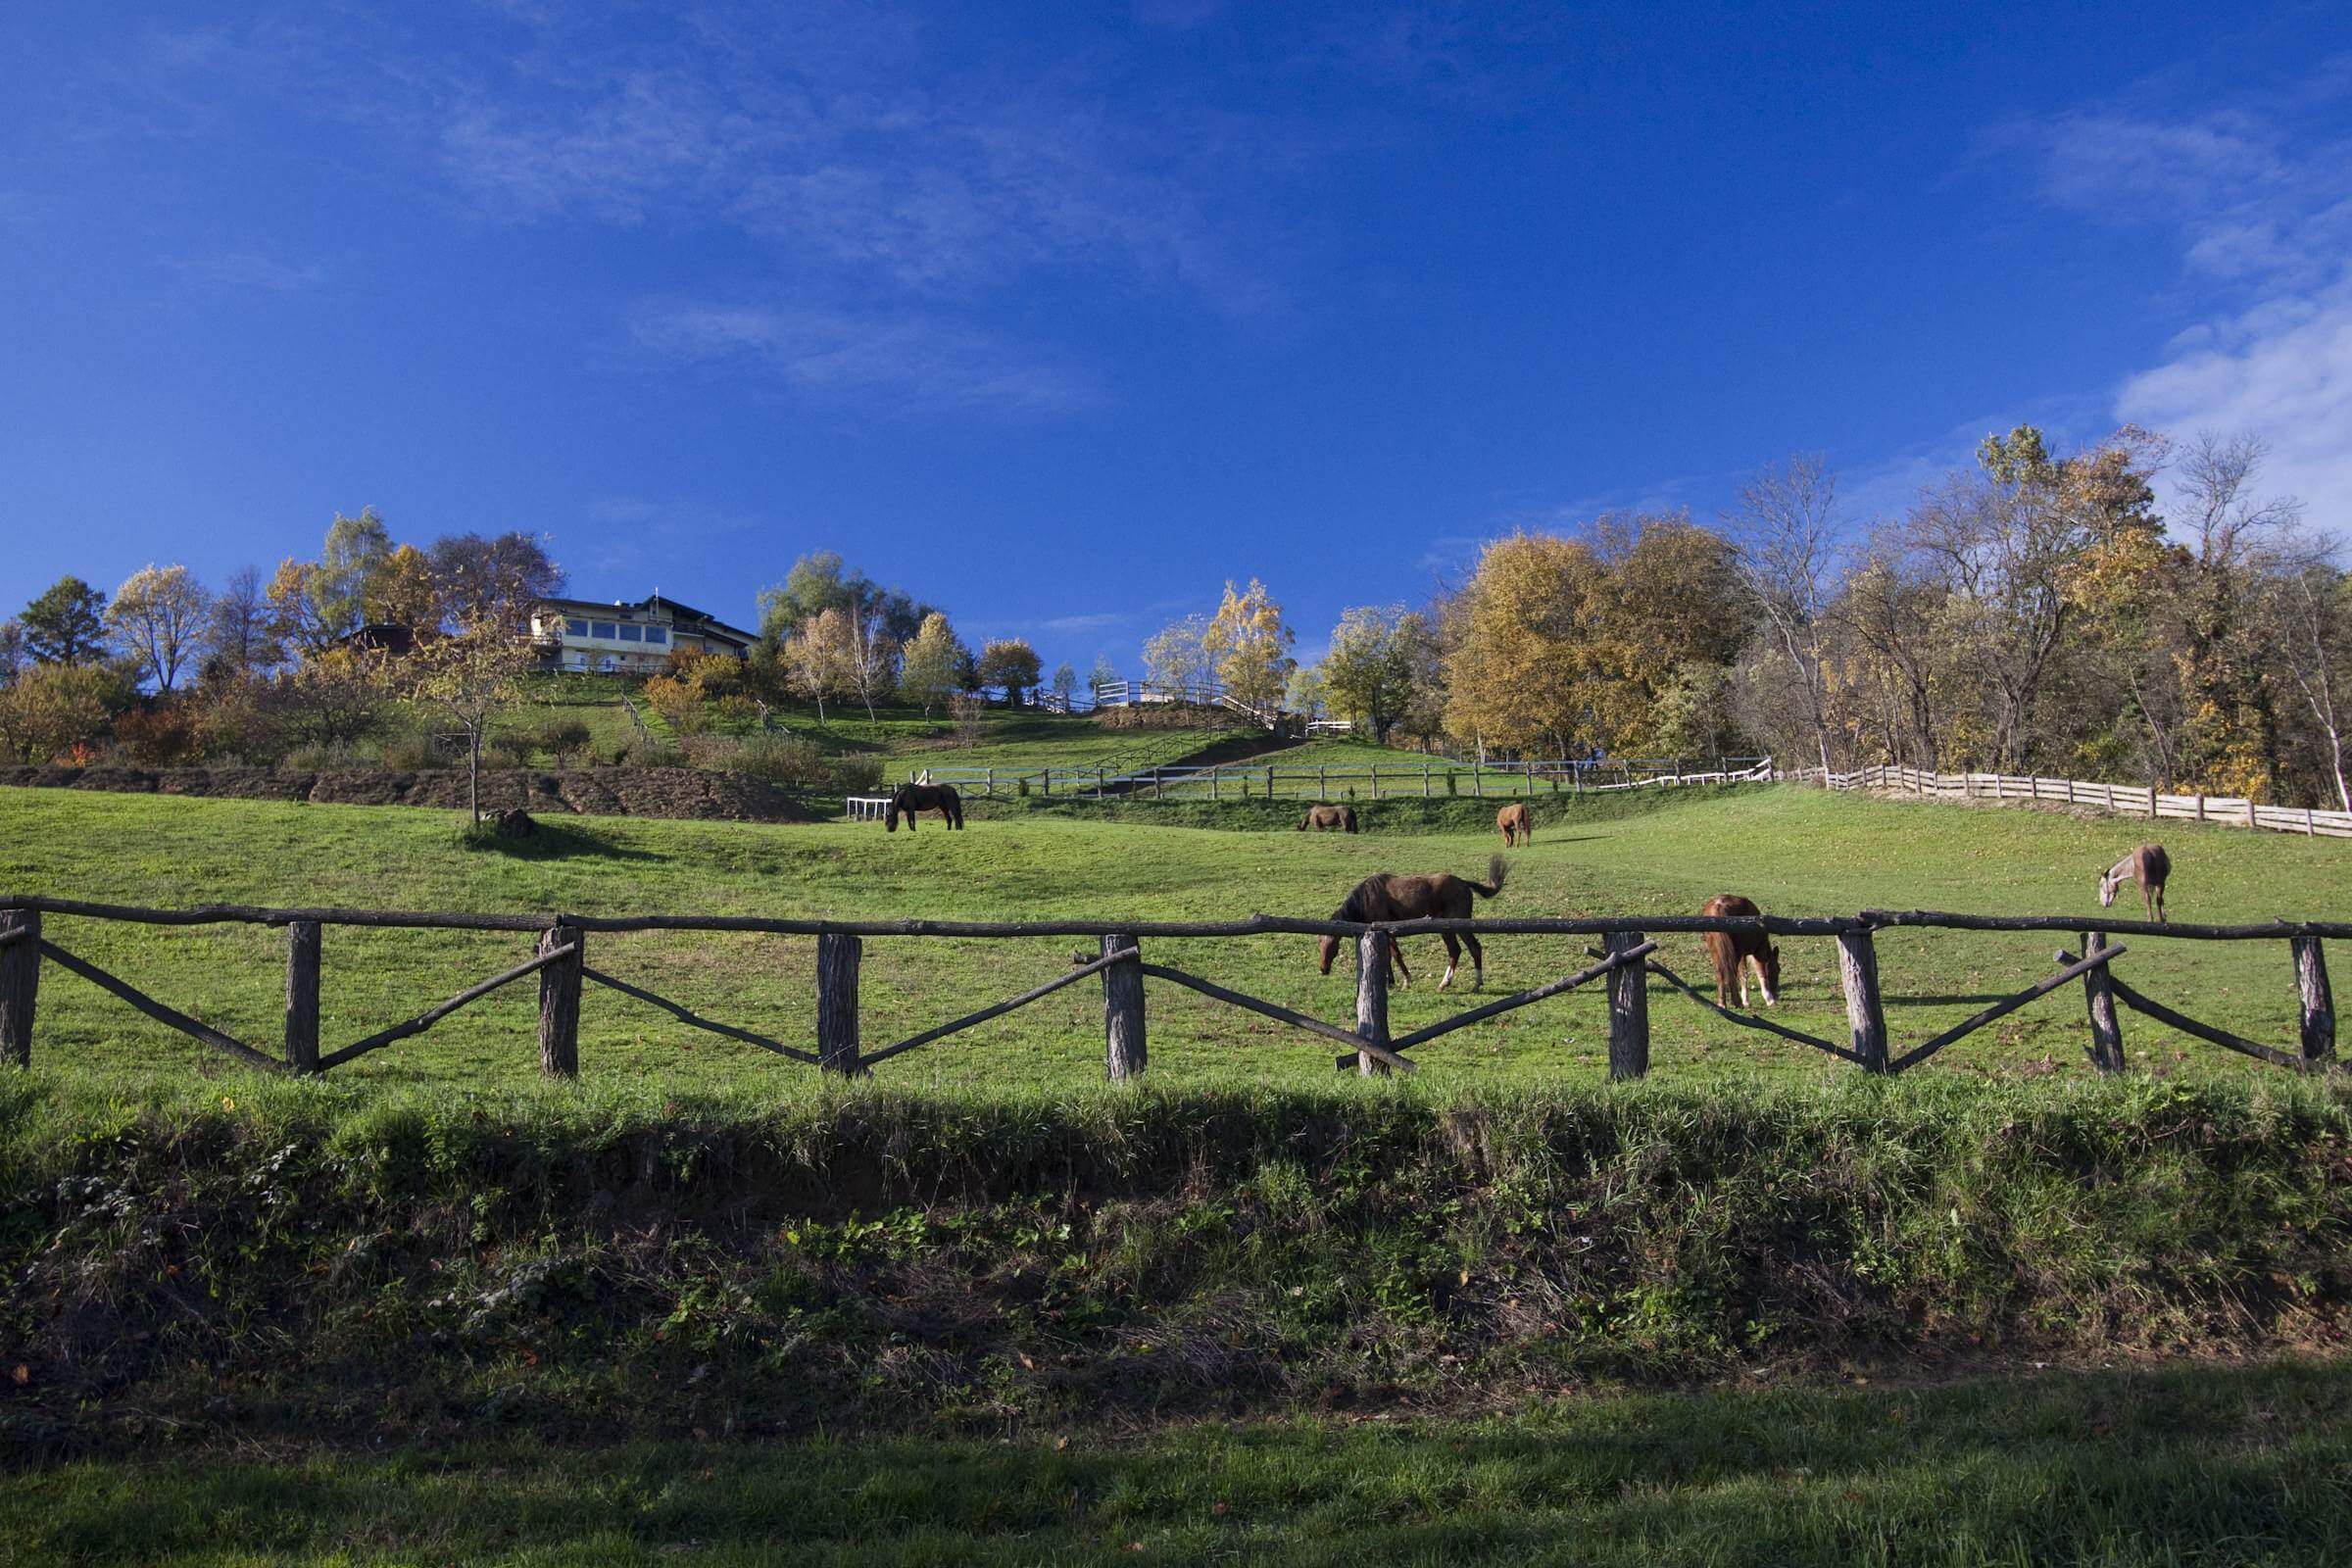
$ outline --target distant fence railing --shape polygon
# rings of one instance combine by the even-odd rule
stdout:
[[[2017,800],[2089,808],[2151,819],[2189,820],[2316,836],[2352,837],[2352,812],[2264,805],[2243,798],[2156,792],[2153,788],[2057,778],[1971,772],[1947,773],[1891,765],[1875,765],[1828,776],[1829,786],[1838,789],[1880,789],[1943,800]],[[1788,773],[1783,776],[1819,781],[1824,775],[1819,767]]]
[[[1370,799],[1459,797],[1508,799],[1544,795],[1574,796],[1648,788],[1766,782],[1775,776],[1771,758],[1707,760],[1552,760],[1478,763],[1433,759],[1423,763],[1317,764],[1228,764],[1190,766],[1043,768],[935,767],[918,770],[912,781],[947,784],[988,798],[1011,796],[1241,801],[1254,799],[1327,800],[1360,791]]]
[[[220,1053],[265,1070],[314,1076],[430,1029],[466,1005],[530,974],[539,976],[538,1047],[543,1073],[576,1078],[583,987],[592,982],[690,1025],[832,1073],[858,1074],[1099,974],[1103,982],[1106,1075],[1115,1080],[1142,1076],[1148,1063],[1144,979],[1173,984],[1344,1046],[1335,1065],[1367,1073],[1416,1070],[1408,1053],[1471,1024],[1605,980],[1611,1078],[1639,1078],[1649,1070],[1648,976],[1723,1019],[1806,1045],[1877,1075],[1904,1072],[1980,1028],[2077,980],[2084,986],[2091,1064],[2107,1073],[2126,1067],[2118,1003],[2185,1034],[2283,1068],[2311,1072],[2334,1063],[2336,1022],[2322,942],[2352,937],[2352,922],[2276,922],[2236,926],[1866,909],[1854,916],[1633,916],[1353,922],[1254,914],[1233,921],[1052,920],[1023,922],[845,921],[736,916],[426,912],[217,906],[166,910],[29,896],[0,899],[0,1059],[29,1065],[44,962],[97,986],[132,1007]],[[174,1008],[51,940],[43,916],[177,927],[240,922],[285,929],[287,945],[283,1054],[272,1054]],[[592,933],[753,932],[816,938],[814,1040],[804,1048],[719,1021],[587,963]],[[535,935],[535,953],[433,1007],[334,1050],[321,1052],[322,930],[336,926]],[[1018,994],[868,1052],[860,1036],[859,970],[868,938],[1009,939],[1094,937],[1100,955],[1071,954],[1070,966]],[[1874,933],[1892,927],[1986,932],[2080,932],[2080,955],[2060,949],[2053,971],[1907,1050],[1896,1048],[1886,1023]],[[2301,1004],[2298,1039],[2292,1047],[2270,1046],[2190,1017],[2143,994],[2110,971],[2129,951],[2114,936],[2170,941],[2285,941]],[[1834,939],[1847,1020],[1844,1040],[1833,1040],[1719,1004],[1658,961],[1656,934],[1722,932]],[[1594,964],[1399,1036],[1390,1032],[1387,996],[1391,955],[1401,938],[1451,932],[1480,935],[1595,935]],[[1351,1029],[1142,956],[1144,941],[1279,935],[1348,938],[1356,949],[1355,1018]]]

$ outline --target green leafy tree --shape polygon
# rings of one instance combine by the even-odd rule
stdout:
[[[1330,706],[1382,743],[1412,703],[1417,674],[1416,646],[1428,634],[1421,616],[1398,606],[1348,608],[1332,634],[1329,652],[1320,666],[1321,683]]]
[[[390,564],[394,548],[385,523],[374,508],[367,507],[356,518],[337,514],[327,528],[321,558],[308,574],[306,586],[322,631],[329,640],[350,635],[366,623],[369,598]]]
[[[37,663],[82,665],[102,660],[106,651],[104,613],[106,596],[77,576],[69,574],[60,579],[27,606],[20,616],[25,651]]]
[[[913,640],[906,646],[899,685],[906,699],[918,705],[927,719],[958,691],[958,662],[963,651],[945,614],[934,611],[924,621]]]
[[[978,663],[979,684],[983,686],[1001,686],[1004,688],[1009,702],[1016,706],[1024,705],[1024,693],[1038,685],[1042,674],[1042,662],[1033,647],[1025,639],[1014,638],[989,641],[981,652]]]

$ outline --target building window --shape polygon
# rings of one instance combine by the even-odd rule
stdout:
[[[592,623],[591,633],[594,638],[609,639],[615,639],[617,628],[613,622],[597,621]]]
[[[637,642],[642,640],[642,630],[639,626],[628,623],[621,623],[618,627],[619,640]]]
[[[660,645],[667,643],[668,635],[666,628],[656,626],[649,626],[645,628],[644,636],[647,643]]]
[[[589,633],[588,622],[582,618],[567,618],[563,622],[565,634],[576,637],[586,637]]]

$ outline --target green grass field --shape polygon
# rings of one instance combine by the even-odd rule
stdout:
[[[1012,811],[955,832],[884,833],[877,824],[788,826],[581,818],[562,822],[528,858],[458,848],[447,815],[418,810],[0,790],[0,887],[164,906],[207,902],[501,910],[865,916],[1228,918],[1251,911],[1327,915],[1356,879],[1378,868],[1480,873],[1498,842],[1485,830],[1385,837],[1225,831]],[[1784,788],[1603,803],[1544,824],[1532,848],[1516,853],[1495,914],[1692,912],[1715,891],[1743,891],[1775,913],[1850,912],[1864,906],[2095,914],[2094,874],[2139,836],[2139,824],[2009,809],[1879,802]],[[241,1039],[271,1046],[282,1014],[281,937],[259,928],[152,929],[58,918],[51,938]],[[812,940],[672,934],[594,939],[590,962],[715,1017],[800,1044],[812,1037]],[[869,1050],[1036,983],[1067,966],[1075,943],[894,939],[867,944],[862,1002]],[[328,934],[323,1027],[330,1047],[409,1015],[523,956],[526,937],[333,930]],[[2175,915],[2211,921],[2339,914],[2340,845],[2174,824]],[[901,1086],[1074,1085],[1101,1074],[1100,995],[1080,985],[880,1069]],[[1899,1050],[2048,970],[2052,938],[1903,931],[1879,938],[1891,1027]],[[1188,1084],[1310,1084],[1334,1073],[1328,1044],[1157,983],[1149,996],[1153,1075]],[[2212,944],[2134,939],[2121,970],[2150,994],[2244,1035],[2287,1045],[2296,1028],[2285,943]],[[1464,1087],[1595,1077],[1605,1058],[1602,998],[1580,992],[1449,1037],[1422,1053],[1424,1082]],[[691,1084],[758,1075],[785,1090],[810,1075],[756,1050],[692,1031],[616,994],[591,990],[583,1024],[583,1071]],[[532,988],[523,984],[343,1070],[358,1078],[490,1085],[532,1076]],[[213,1069],[204,1051],[54,969],[44,985],[38,1051],[134,1077]],[[1851,1071],[1829,1057],[1715,1019],[1652,982],[1653,1072],[1720,1084]],[[1352,1017],[1351,977],[1316,974],[1307,938],[1160,943],[1152,956],[1339,1022]],[[1920,1070],[1938,1073],[2082,1071],[2081,996],[2070,989],[1999,1022]],[[1789,940],[1785,951],[1785,1020],[1837,1039],[1845,1025],[1828,943]],[[1587,963],[1581,939],[1496,938],[1490,945],[1489,994],[1539,983]],[[2227,1075],[2271,1071],[2130,1016],[2125,1035],[2133,1063],[2160,1071]],[[1399,1032],[1446,1016],[1466,999],[1438,991],[1440,945],[1426,938],[1406,950],[1420,983],[1391,1003]],[[1706,970],[1696,937],[1668,938],[1662,956],[1694,984]]]
[[[2063,990],[1892,1084],[1719,1021],[1653,984],[1653,1083],[1603,1090],[1602,999],[1580,993],[1435,1043],[1411,1084],[1335,1074],[1330,1046],[1164,985],[1151,985],[1152,1089],[1102,1087],[1100,997],[1090,982],[842,1085],[591,988],[578,1088],[539,1081],[528,983],[315,1085],[261,1080],[50,966],[30,1075],[0,1095],[0,1365],[26,1369],[0,1389],[0,1557],[94,1564],[1254,1562],[2010,1564],[2331,1563],[2352,1558],[2352,1365],[2332,1356],[2346,1297],[2342,1095],[2126,1018],[2132,1062],[2174,1081],[2087,1082],[2080,994]],[[0,888],[118,902],[947,917],[1316,915],[1373,868],[1481,870],[1496,844],[1479,802],[1395,803],[1357,838],[1282,831],[1290,808],[996,808],[962,832],[566,818],[524,857],[462,849],[441,811],[0,790]],[[1726,889],[1786,914],[1917,906],[2093,915],[2092,879],[2141,825],[2009,808],[1913,805],[1778,787],[1545,803],[1494,913],[1687,912]],[[273,1050],[282,1003],[282,938],[256,928],[145,929],[53,916],[46,934],[208,1021]],[[716,1016],[806,1045],[813,1028],[811,941],[651,934],[592,940],[591,962]],[[526,937],[329,930],[324,1024],[330,1047],[414,1012],[523,955]],[[869,1048],[1060,972],[1077,942],[870,941],[862,996]],[[2200,921],[2336,914],[2339,845],[2170,825],[2176,915]],[[1898,1046],[2045,973],[2053,939],[1899,931],[1878,939]],[[2285,946],[2132,940],[2124,972],[2192,1013],[2284,1046],[2295,1032]],[[1307,939],[1156,943],[1153,956],[1338,1021],[1351,1015],[1352,978],[1316,975]],[[1827,943],[1787,943],[1787,1020],[1836,1038],[1844,1021]],[[1495,938],[1489,995],[1584,965],[1580,941]],[[1470,1000],[1435,992],[1438,944],[1421,941],[1392,1022],[1410,1029]],[[2321,1359],[2134,1365],[2228,1347]],[[1666,959],[1697,980],[1697,940],[1670,938]]]

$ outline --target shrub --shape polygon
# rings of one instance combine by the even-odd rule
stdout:
[[[526,735],[510,731],[494,734],[485,740],[482,750],[484,765],[502,768],[520,768],[528,765],[534,749],[532,739]]]
[[[878,788],[882,780],[884,765],[881,757],[868,754],[854,754],[836,757],[830,760],[831,781],[835,787],[852,793],[870,793]]]
[[[200,749],[200,731],[193,714],[183,705],[150,710],[135,710],[123,715],[115,725],[115,737],[136,763],[153,766],[177,766],[193,761]]]
[[[620,765],[635,767],[677,767],[686,765],[686,760],[678,748],[661,743],[639,741],[631,744],[624,749],[617,760]]]
[[[281,758],[281,766],[300,771],[316,771],[360,768],[371,765],[373,760],[364,756],[350,743],[327,744],[314,741],[291,748]]]
[[[446,765],[447,760],[430,734],[413,733],[396,737],[385,742],[380,751],[380,762],[387,769],[410,771],[436,768]]]
[[[536,745],[560,763],[569,759],[575,761],[591,748],[592,734],[587,723],[578,717],[548,718],[536,731]]]

